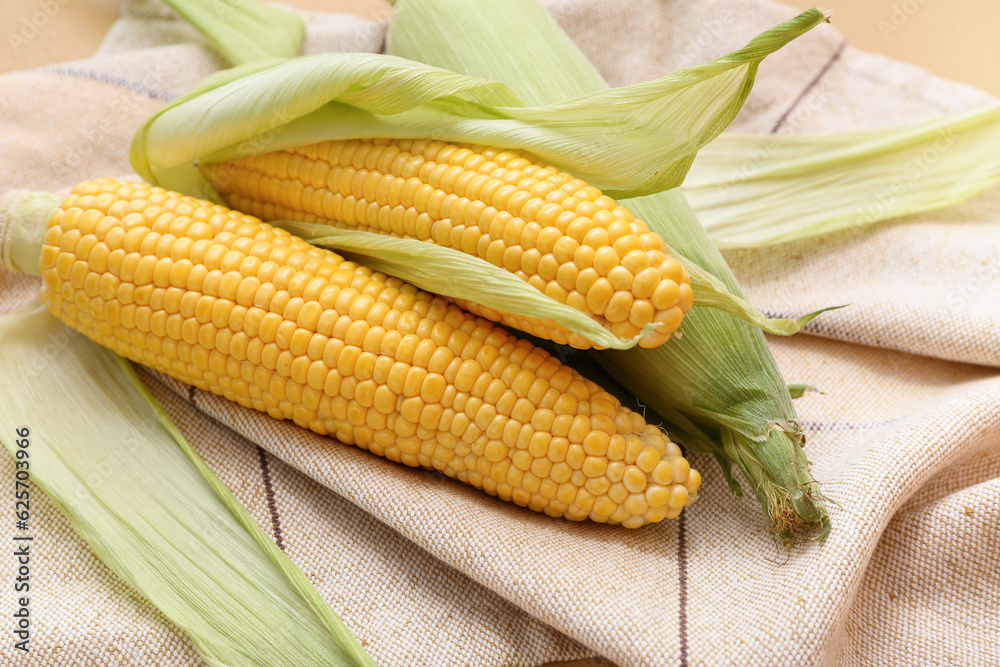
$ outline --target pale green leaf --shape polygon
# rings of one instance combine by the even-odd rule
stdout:
[[[477,257],[449,248],[421,241],[294,221],[274,221],[275,226],[281,227],[315,245],[326,247],[369,268],[404,280],[426,291],[452,298],[470,301],[496,310],[528,317],[553,320],[603,348],[628,349],[636,345],[640,336],[630,340],[620,339],[584,313],[550,298],[516,276]]]
[[[179,433],[124,360],[67,328],[37,302],[0,318],[0,371],[5,378],[19,378],[0,387],[0,437],[12,455],[17,456],[16,428],[30,429],[27,459],[32,486],[45,492],[102,561],[189,636],[207,663],[214,665],[304,665],[369,666],[375,664],[302,573],[270,539]]]
[[[377,54],[322,54],[276,63],[220,85],[219,77],[198,94],[175,100],[146,121],[133,139],[133,167],[150,182],[197,195],[210,192],[195,170],[194,161],[218,161],[333,139],[358,138],[424,138],[521,148],[615,196],[646,194],[680,185],[696,151],[720,133],[738,113],[749,91],[761,59],[826,19],[819,10],[810,10],[752,40],[745,48],[709,63],[678,71],[655,80],[617,89],[593,91],[544,105],[525,105],[507,85]]]
[[[886,219],[954,205],[1000,183],[1000,104],[948,115],[909,125],[868,131],[825,135],[723,135],[700,151],[682,188],[715,243],[721,247],[750,247],[789,241],[844,229],[860,229]]]
[[[0,264],[10,271],[19,271],[39,276],[39,259],[48,222],[53,212],[57,209],[62,198],[51,193],[25,190],[11,190],[0,194]]]
[[[195,27],[223,57],[233,65],[238,65],[269,57],[294,57],[299,55],[305,34],[304,20],[294,14],[257,0],[163,0]]]
[[[814,386],[806,384],[790,384],[788,386],[789,392],[793,400],[801,398],[807,393],[812,392],[822,394],[824,393]]]
[[[533,318],[550,319],[601,347],[611,349],[632,349],[640,338],[654,329],[649,324],[641,335],[631,339],[619,339],[587,315],[550,298],[514,275],[479,258],[454,249],[418,240],[400,238],[364,231],[335,228],[325,225],[282,220],[271,222],[313,244],[329,248],[372,269],[403,279],[426,291],[479,304],[495,310]],[[721,281],[668,247],[666,252],[679,258],[688,270],[695,295],[694,306],[713,308],[750,323],[773,335],[792,335],[821,313],[838,307],[825,308],[797,318],[767,318],[741,297],[733,294]]]

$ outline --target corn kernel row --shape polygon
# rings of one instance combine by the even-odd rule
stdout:
[[[137,362],[234,401],[405,464],[434,469],[517,504],[558,516],[637,526],[677,515],[695,494],[701,479],[665,435],[597,386],[540,349],[438,297],[353,263],[234,210],[141,184],[102,179],[81,183],[54,214],[44,240],[40,263],[45,303],[53,313],[97,342]]]
[[[664,254],[663,241],[629,211],[598,190],[521,152],[424,140],[355,140],[331,141],[202,166],[208,179],[230,204],[267,220],[289,219],[354,228],[433,242],[474,255],[509,271],[548,296],[588,314],[620,338],[635,338],[647,324],[657,328],[639,341],[645,348],[663,344],[676,329],[694,300],[687,273],[678,261]],[[591,347],[589,341],[551,321],[519,317],[466,302],[459,302],[470,311],[539,336],[578,347]]]

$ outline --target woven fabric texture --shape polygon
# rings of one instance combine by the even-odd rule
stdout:
[[[147,371],[141,375],[189,441],[312,582],[380,665],[532,665],[587,659],[623,665],[1000,665],[1000,437],[1000,235],[995,230],[1000,194],[996,189],[958,207],[760,250],[725,253],[753,304],[772,314],[797,315],[831,304],[852,304],[812,322],[806,334],[769,341],[786,380],[820,387],[797,402],[816,476],[832,501],[833,531],[826,543],[785,551],[776,545],[754,500],[732,498],[714,460],[690,457],[704,477],[700,499],[677,519],[638,530],[558,520],[510,505],[436,474],[406,468]],[[129,0],[98,54],[90,59],[0,76],[0,184],[62,193],[87,177],[129,175],[128,146],[133,130],[146,116],[224,65],[198,35],[156,2]],[[201,662],[188,638],[98,561],[53,505],[36,492],[32,654],[25,658],[2,641],[0,664],[63,665],[192,665]],[[887,126],[992,102],[987,94],[849,47],[833,26],[822,26],[767,60],[734,130],[757,133],[823,132]],[[547,0],[544,5],[613,85],[632,83],[726,54],[795,12],[763,0]],[[379,51],[386,22],[311,13],[306,51]],[[38,279],[0,270],[0,313],[13,309],[39,291]],[[2,456],[0,483],[13,488],[14,464]],[[15,560],[0,558],[0,582],[14,580]],[[14,609],[14,592],[0,586],[0,610]]]

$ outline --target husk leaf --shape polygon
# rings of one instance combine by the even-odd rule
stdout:
[[[593,90],[545,104],[526,104],[504,83],[455,73],[390,56],[375,54],[325,54],[252,65],[251,70],[217,75],[191,95],[175,100],[146,120],[134,137],[131,154],[134,169],[151,183],[201,196],[212,193],[194,166],[195,161],[219,161],[331,139],[366,138],[428,138],[496,146],[516,146],[577,175],[612,196],[632,196],[673,188],[682,182],[696,151],[717,136],[733,119],[747,97],[760,60],[825,19],[821,12],[811,10],[755,38],[744,48],[706,64],[671,73],[659,79],[617,89]]]
[[[44,491],[98,556],[113,571],[147,599],[188,636],[209,665],[311,665],[370,666],[375,664],[303,574],[258,526],[235,497],[201,460],[134,374],[127,361],[65,327],[36,300],[20,310],[0,317],[0,369],[4,377],[20,380],[0,386],[0,437],[12,455],[23,449],[16,445],[15,429],[27,427],[30,432],[27,460],[31,485]]]
[[[305,34],[305,22],[296,15],[256,0],[165,0],[163,1],[194,26],[227,61],[234,65],[239,65],[270,57],[293,57],[299,55]]]
[[[682,188],[714,242],[721,248],[764,246],[847,229],[860,230],[878,222],[900,216],[947,207],[972,197],[1000,183],[1000,105],[992,105],[965,112],[938,116],[922,122],[876,130],[825,135],[746,135],[724,134],[700,151]]]
[[[547,296],[511,273],[475,256],[450,248],[417,240],[296,221],[279,220],[271,222],[316,245],[326,247],[373,269],[402,279],[432,293],[472,302],[500,311],[530,317],[553,320],[602,348],[623,350],[635,347],[642,334],[632,339],[619,339],[587,315]],[[714,308],[750,323],[774,335],[791,335],[828,308],[794,319],[766,318],[741,297],[732,294],[722,283],[692,262],[683,260],[692,280],[696,306]]]
[[[361,231],[333,228],[328,226],[292,221],[278,221],[274,223],[314,245],[328,248],[371,269],[400,278],[424,290],[447,297],[472,301],[500,311],[531,317],[553,320],[602,347],[617,349],[628,349],[637,345],[638,339],[620,339],[585,314],[547,296],[516,276],[479,258],[453,249],[413,239],[404,239]]]

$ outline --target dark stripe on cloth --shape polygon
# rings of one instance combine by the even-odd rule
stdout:
[[[167,102],[175,98],[174,94],[121,78],[102,73],[65,66],[48,66],[32,70],[36,72],[50,73],[73,77],[120,87],[154,99]]]
[[[796,108],[810,91],[815,87],[832,66],[840,57],[846,47],[847,43],[842,41],[836,50],[827,62],[815,76],[795,100],[789,108],[785,111],[772,128],[770,132],[774,134],[782,127],[790,115]]]
[[[687,604],[687,556],[686,533],[686,515],[683,511],[678,518],[677,529],[678,549],[677,547],[679,572],[679,627],[680,649],[680,667],[688,667]]]
[[[845,432],[880,428],[893,423],[897,420],[885,420],[877,422],[857,423],[823,422],[801,421],[800,424],[803,429],[808,431],[829,432]]]
[[[264,485],[267,504],[269,509],[274,536],[276,544],[280,549],[284,550],[284,544],[278,511],[276,505],[275,496],[270,473],[267,452],[258,445],[257,449],[262,475]]]

